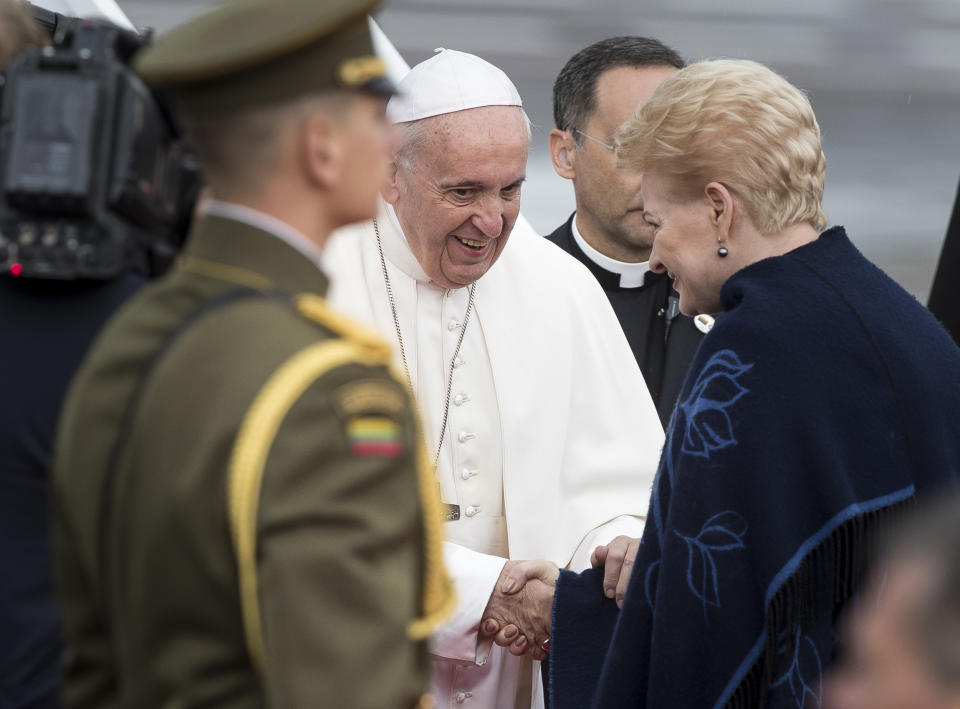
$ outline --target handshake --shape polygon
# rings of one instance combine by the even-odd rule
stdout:
[[[554,592],[560,569],[552,562],[544,560],[507,561],[491,595],[480,623],[480,636],[491,638],[498,645],[508,648],[511,654],[518,656],[528,654],[535,660],[544,660],[549,652]],[[616,601],[621,606],[627,589],[639,545],[639,539],[620,536],[606,545],[597,547],[591,557],[591,565],[604,567],[603,595]]]

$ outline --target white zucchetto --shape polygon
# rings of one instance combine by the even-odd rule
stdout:
[[[399,93],[393,96],[387,105],[387,116],[391,123],[403,123],[433,116],[486,106],[522,106],[522,101],[514,85],[503,71],[477,56],[455,50],[438,49],[434,56],[414,66],[399,83]]]

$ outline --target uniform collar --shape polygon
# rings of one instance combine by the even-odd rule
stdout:
[[[604,270],[619,276],[619,287],[627,289],[638,288],[644,286],[644,278],[649,270],[649,262],[635,263],[622,262],[611,258],[594,249],[582,236],[577,226],[575,212],[570,223],[571,232],[575,243],[592,262]]]
[[[294,294],[305,293],[325,294],[329,282],[315,261],[274,233],[248,223],[208,213],[199,215],[192,229],[182,256],[182,268],[225,280],[265,290],[275,288]]]
[[[200,211],[205,214],[234,220],[252,226],[275,236],[299,251],[319,267],[322,261],[322,250],[320,246],[311,240],[301,232],[282,220],[258,210],[236,203],[213,199],[205,199]]]

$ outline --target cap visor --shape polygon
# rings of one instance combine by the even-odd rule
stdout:
[[[396,85],[386,76],[381,76],[370,80],[363,84],[360,89],[365,92],[389,98],[399,93]]]

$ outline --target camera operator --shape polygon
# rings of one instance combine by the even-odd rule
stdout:
[[[66,387],[96,333],[116,309],[147,282],[144,276],[127,273],[108,280],[60,280],[0,277],[0,371],[3,375],[3,392],[0,412],[0,541],[0,669],[0,707],[6,709],[58,707],[58,666],[62,645],[51,576],[47,491],[55,424]],[[30,7],[20,0],[0,0],[0,70],[27,48],[48,43],[46,36],[31,16]]]

